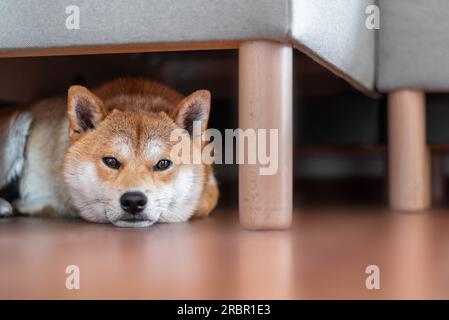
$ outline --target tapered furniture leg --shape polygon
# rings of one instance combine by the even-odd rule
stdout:
[[[388,99],[388,121],[389,139],[388,143],[389,163],[389,195],[391,208],[397,210],[422,210],[430,206],[430,185],[429,181],[430,171],[430,157],[426,142],[425,113],[425,96],[424,92],[415,90],[399,90],[389,94]]]
[[[446,190],[445,185],[445,169],[444,162],[445,158],[443,154],[439,152],[435,152],[431,154],[431,183],[432,203],[440,205],[444,203]]]
[[[269,166],[261,163],[258,156],[256,164],[239,164],[239,212],[241,225],[246,228],[253,229],[283,229],[291,226],[293,201],[292,136],[292,49],[290,45],[267,41],[250,41],[242,43],[239,49],[239,126],[242,130],[251,129],[267,129],[267,145],[266,149],[270,151],[272,161],[271,166],[278,168],[270,175],[262,175],[260,169]],[[278,129],[278,139],[272,146],[269,142],[269,129]],[[245,145],[244,151],[255,153],[259,147]],[[277,152],[277,159],[274,156],[273,152]]]

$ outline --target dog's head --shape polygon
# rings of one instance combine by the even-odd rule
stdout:
[[[205,178],[205,168],[203,164],[182,163],[171,159],[172,149],[177,142],[170,138],[174,129],[186,129],[185,134],[191,139],[193,121],[200,121],[202,131],[206,129],[210,107],[210,93],[204,90],[197,91],[169,108],[167,112],[154,112],[139,110],[138,106],[127,106],[119,110],[110,108],[99,98],[87,89],[80,86],[71,86],[68,93],[68,113],[70,140],[70,145],[63,161],[63,175],[74,205],[84,219],[94,222],[109,223],[124,227],[141,227],[148,226],[156,222],[179,222],[188,220],[196,208]],[[123,103],[133,103],[132,99]]]

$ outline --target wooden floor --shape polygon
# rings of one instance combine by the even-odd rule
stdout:
[[[246,231],[238,227],[236,210],[230,209],[218,211],[210,218],[183,224],[157,225],[147,229],[121,229],[106,225],[95,225],[76,220],[58,220],[31,218],[0,219],[0,299],[31,298],[71,298],[202,299],[260,299],[360,298],[364,299],[397,298],[449,298],[449,209],[434,209],[420,214],[396,213],[383,209],[359,206],[333,206],[325,207],[301,207],[295,212],[293,229],[287,231],[265,232]],[[373,264],[380,267],[380,290],[367,290],[365,286],[365,267]],[[80,290],[67,290],[65,286],[66,277],[65,270],[68,265],[77,265],[80,269]]]

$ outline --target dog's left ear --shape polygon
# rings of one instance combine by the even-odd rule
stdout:
[[[177,108],[177,112],[175,116],[175,120],[178,125],[188,131],[190,135],[193,135],[193,125],[194,121],[199,121],[201,125],[201,134],[206,130],[209,116],[211,100],[211,95],[209,91],[205,90],[199,90],[194,92],[182,100],[179,104]]]
[[[81,134],[94,129],[105,118],[106,112],[102,101],[94,94],[86,88],[82,86],[74,85],[69,88],[68,93],[67,104],[68,108],[67,112],[70,125],[70,136]]]

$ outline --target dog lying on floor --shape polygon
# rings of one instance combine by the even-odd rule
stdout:
[[[171,131],[182,127],[192,139],[192,125],[194,121],[200,121],[202,133],[206,129],[210,110],[210,93],[205,90],[199,90],[186,97],[171,89],[154,81],[139,79],[120,79],[105,84],[91,91],[81,86],[70,86],[67,99],[60,97],[47,99],[23,108],[3,111],[0,115],[0,187],[4,187],[16,178],[19,182],[19,199],[11,203],[0,197],[0,216],[11,216],[15,208],[19,213],[32,215],[48,211],[63,215],[76,214],[91,222],[110,223],[120,227],[145,227],[157,222],[183,222],[194,216],[206,216],[215,207],[218,197],[218,189],[211,164],[176,163],[170,159],[170,150],[175,142],[170,139]]]

